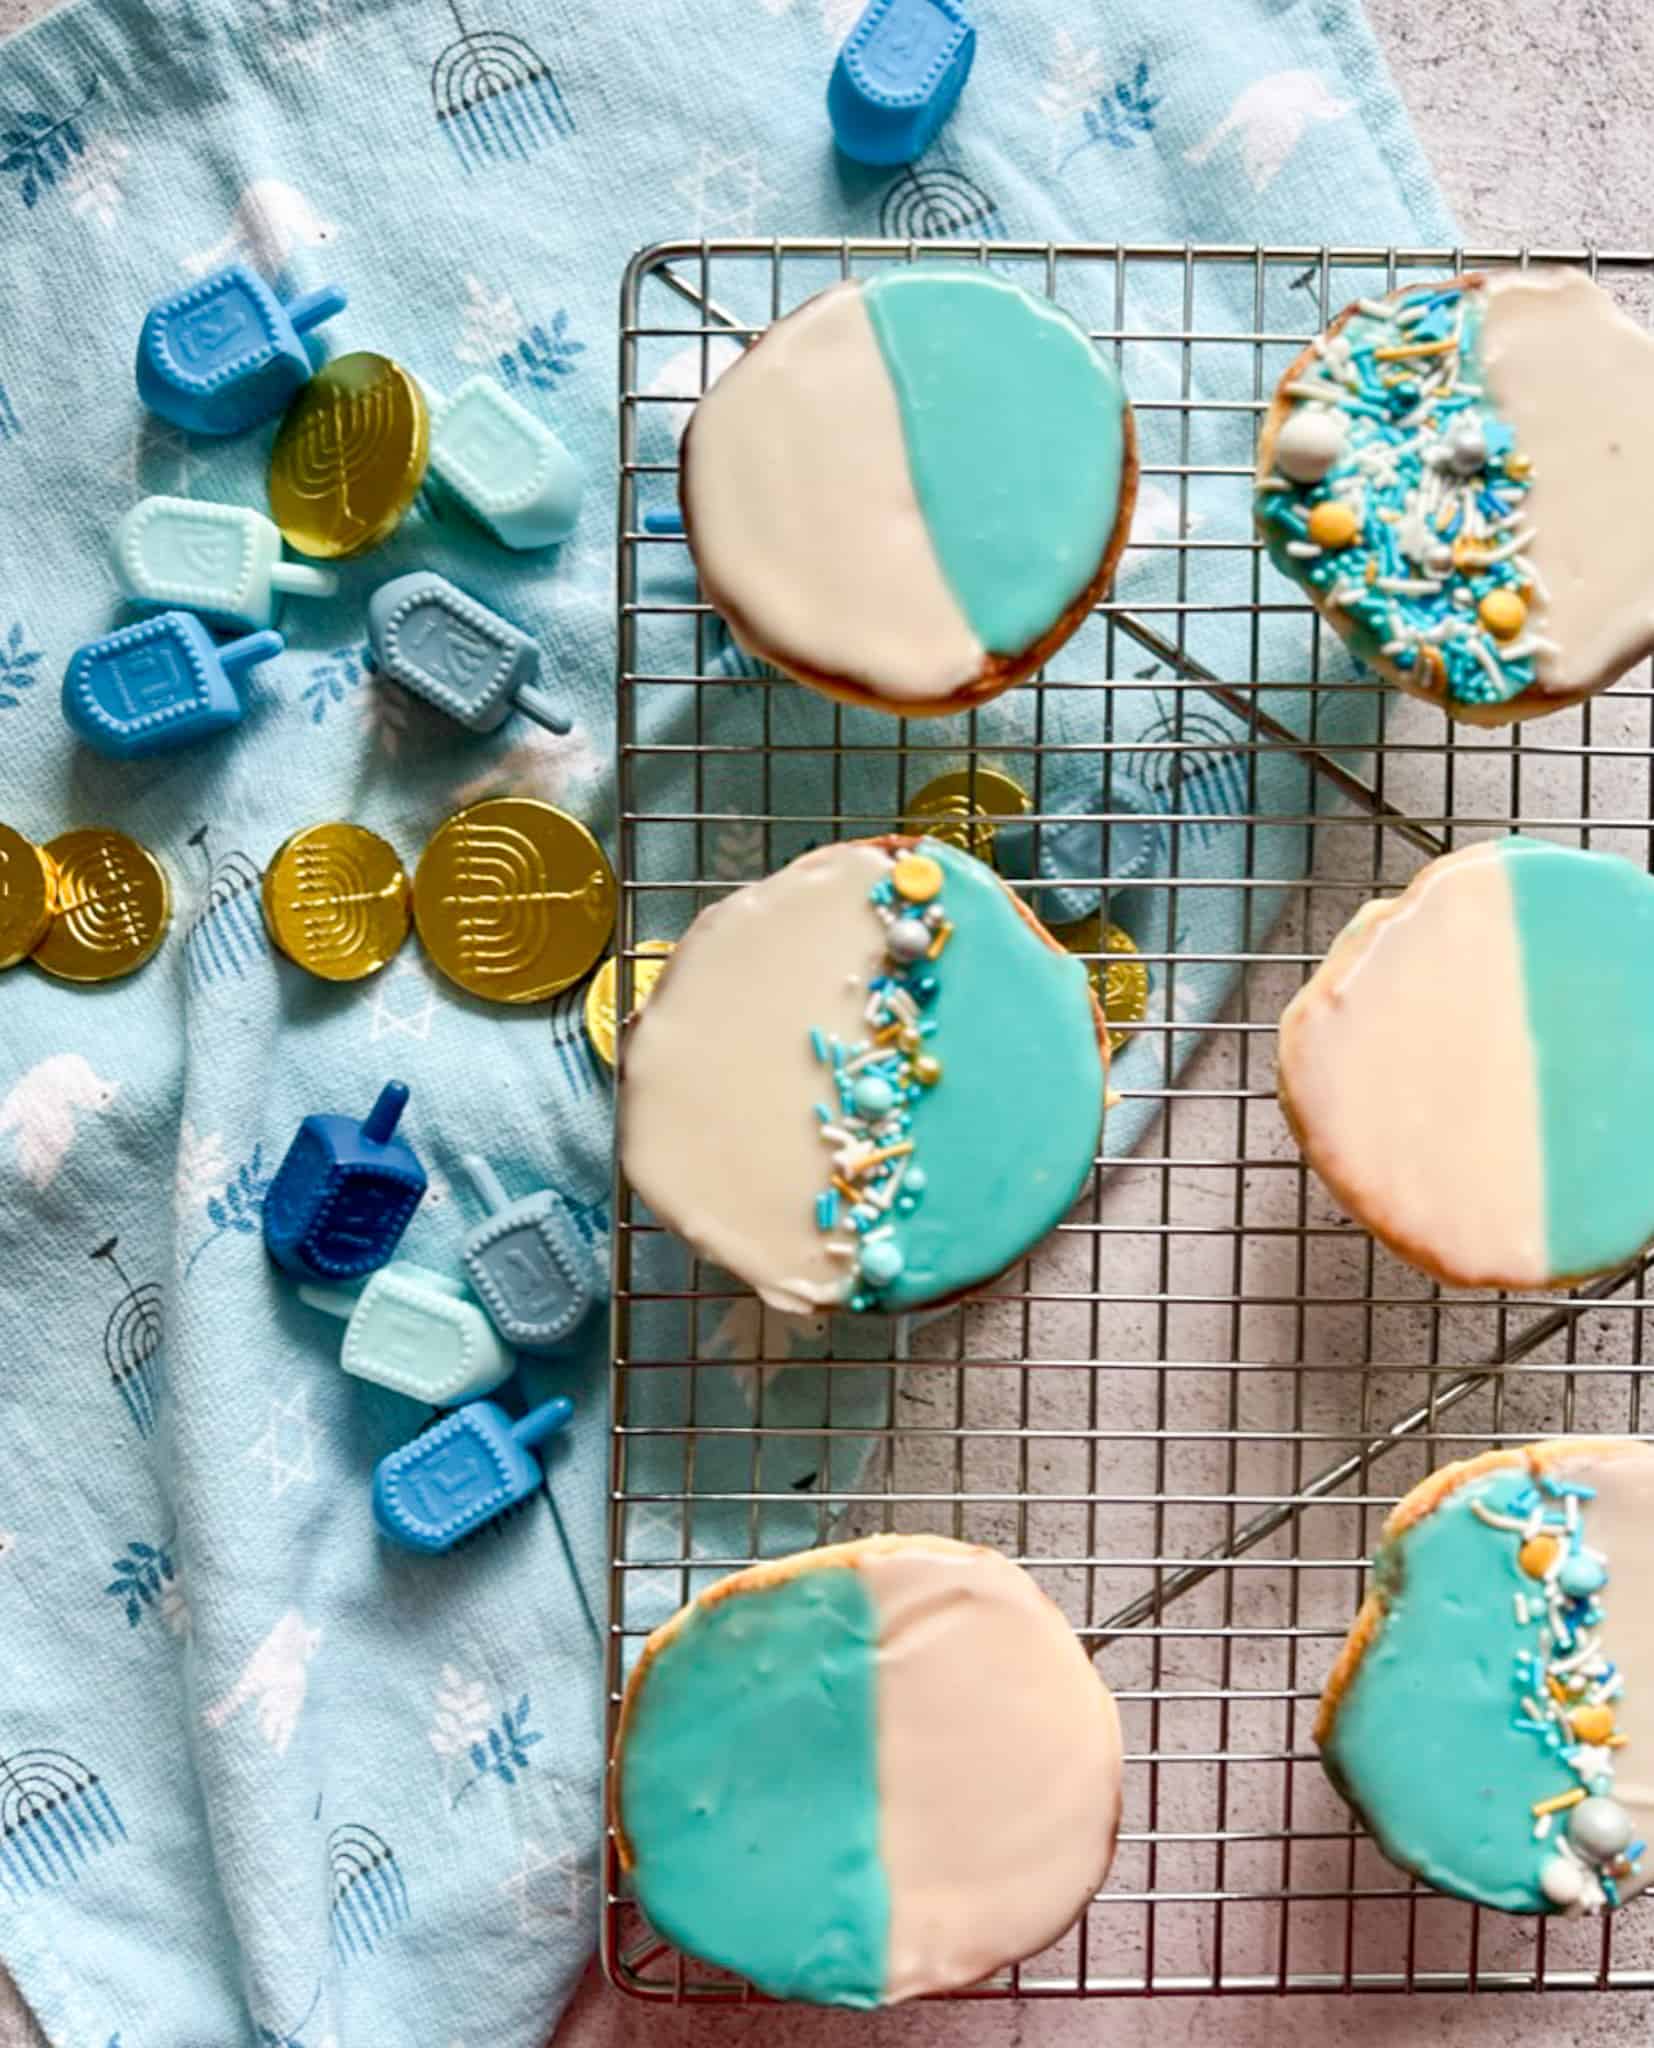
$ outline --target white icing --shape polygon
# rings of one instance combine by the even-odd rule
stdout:
[[[863,1036],[868,979],[883,965],[882,928],[869,910],[869,891],[889,871],[888,857],[876,846],[851,844],[822,848],[703,912],[669,964],[625,1042],[619,1134],[625,1173],[654,1214],[703,1255],[737,1273],[777,1310],[799,1314],[840,1301],[848,1292],[847,1267],[828,1252],[813,1210],[828,1164],[813,1106],[823,1098],[823,1074],[810,1049],[811,1025],[851,1043]],[[705,1143],[708,1128],[725,1133],[722,1144]],[[694,1092],[682,1085],[688,1069],[698,1076]]]
[[[1647,506],[1654,483],[1654,339],[1579,271],[1556,268],[1499,273],[1486,286],[1480,350],[1487,395],[1516,433],[1518,451],[1532,462],[1532,477],[1522,514],[1535,535],[1526,548],[1540,596],[1534,627],[1550,644],[1536,654],[1536,688],[1549,694],[1602,688],[1654,647],[1654,543]]]
[[[1116,1705],[1061,1614],[1025,1572],[992,1550],[910,1544],[864,1555],[859,1562],[880,1617],[877,1699],[881,1850],[891,1897],[885,1996],[889,2002],[976,1982],[1006,1962],[1035,1954],[1060,1937],[1108,1872],[1119,1822],[1122,1744]]]
[[[775,324],[699,403],[690,430],[683,502],[694,550],[711,598],[733,610],[732,626],[749,650],[855,682],[892,701],[943,699],[979,674],[987,656],[942,574],[910,477],[898,401],[856,283],[846,281]]]
[[[1491,841],[1429,864],[1396,901],[1364,905],[1284,1013],[1279,1032],[1279,1083],[1311,1164],[1361,1221],[1401,1252],[1461,1285],[1541,1286],[1549,1281],[1538,1090],[1518,938],[1505,860]]]

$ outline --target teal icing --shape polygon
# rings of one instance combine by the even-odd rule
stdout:
[[[658,1931],[686,1951],[744,1976],[771,1995],[860,2007],[877,2006],[882,1994],[889,1923],[888,1885],[879,1853],[876,1729],[877,1613],[861,1572],[832,1565],[801,1572],[769,1588],[697,1607],[645,1673],[627,1724],[618,1777],[619,1817],[636,1859],[633,1874],[640,1905]]]
[[[1503,1513],[1532,1487],[1524,1469],[1506,1469],[1459,1486],[1430,1514],[1379,1549],[1374,1576],[1390,1605],[1338,1704],[1323,1757],[1330,1773],[1392,1860],[1445,1892],[1512,1912],[1550,1911],[1537,1882],[1548,1847],[1533,1837],[1532,1805],[1576,1786],[1569,1766],[1516,1725],[1515,1658],[1522,1648],[1540,1657],[1544,1601],[1534,1598],[1530,1623],[1518,1622],[1514,1596],[1536,1590],[1517,1565],[1515,1540],[1480,1521],[1470,1508],[1473,1499]]]
[[[1094,579],[1115,526],[1123,466],[1125,398],[1116,373],[1069,316],[986,271],[923,267],[891,271],[864,285],[864,301],[898,400],[912,481],[944,577],[984,648],[1003,655],[1018,655],[1050,629]]]
[[[1084,965],[1049,945],[1025,920],[1011,895],[990,869],[956,848],[927,838],[922,849],[944,867],[946,902],[955,933],[937,965],[940,991],[930,1012],[939,1029],[927,1047],[942,1061],[942,1079],[914,1104],[912,1136],[926,1178],[923,1202],[895,1226],[904,1261],[900,1276],[879,1296],[880,1308],[902,1309],[967,1289],[993,1276],[1030,1249],[1058,1223],[1082,1190],[1095,1160],[1104,1102],[1105,1077]]]
[[[1539,1094],[1548,1261],[1553,1277],[1581,1276],[1625,1264],[1654,1236],[1654,880],[1622,858],[1513,837],[1503,842],[1518,935]]]

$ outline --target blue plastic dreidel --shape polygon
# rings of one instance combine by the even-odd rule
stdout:
[[[975,30],[958,0],[869,0],[839,51],[827,91],[828,112],[838,149],[858,163],[887,167],[913,162],[928,147],[953,107],[969,75],[974,57]]]
[[[538,548],[562,541],[576,525],[584,482],[581,468],[557,435],[490,376],[478,373],[445,400],[429,393],[431,408],[428,479],[438,494],[451,496],[504,546],[517,550]]]
[[[549,1189],[512,1202],[489,1164],[478,1155],[466,1155],[461,1163],[491,1215],[467,1237],[461,1260],[472,1290],[482,1302],[501,1338],[517,1350],[549,1354],[567,1343],[591,1313],[599,1298],[596,1262],[559,1196]]]
[[[394,1133],[410,1092],[402,1081],[386,1082],[368,1116],[360,1121],[341,1114],[315,1113],[304,1118],[266,1194],[262,1212],[265,1243],[274,1261],[291,1272],[323,1282],[358,1277],[387,1263],[426,1189],[426,1172],[411,1147]]]
[[[152,495],[128,510],[115,529],[114,555],[117,574],[126,597],[145,606],[182,607],[230,628],[254,630],[271,626],[279,593],[327,598],[337,593],[338,579],[334,572],[283,560],[281,533],[271,520],[252,508]]]
[[[417,571],[393,579],[376,589],[369,603],[369,635],[378,672],[474,731],[493,731],[517,708],[554,732],[567,733],[573,720],[535,682],[540,662],[533,639],[434,571]]]
[[[243,432],[282,411],[313,373],[302,336],[343,310],[348,300],[342,288],[328,284],[284,305],[257,274],[243,263],[234,263],[188,287],[153,303],[144,321],[138,344],[136,370],[139,397],[148,408],[187,432],[220,436]]]
[[[493,1392],[511,1376],[516,1362],[460,1283],[416,1263],[398,1260],[373,1273],[358,1293],[301,1284],[298,1291],[308,1305],[347,1320],[339,1362],[345,1371],[432,1406],[449,1407]]]
[[[494,1402],[475,1402],[458,1409],[406,1446],[387,1455],[376,1465],[373,1482],[373,1513],[381,1532],[403,1547],[427,1554],[439,1554],[534,1495],[543,1481],[543,1471],[529,1449],[566,1425],[573,1413],[573,1402],[559,1395],[540,1405],[515,1424]]]
[[[1032,908],[1046,925],[1061,926],[1079,922],[1103,908],[1105,867],[1108,888],[1141,881],[1154,872],[1163,832],[1161,806],[1138,778],[1116,766],[1106,782],[1096,775],[1047,798],[1047,815],[1039,825],[1020,817],[997,820],[993,861],[1004,879],[1019,884],[1038,882],[1049,885],[1028,891]],[[1101,812],[1111,815],[1106,825],[1094,814]]]
[[[238,684],[254,666],[283,652],[283,635],[266,629],[219,646],[194,614],[174,609],[82,645],[71,658],[62,685],[62,709],[65,720],[88,747],[115,759],[131,759],[184,748],[238,724],[244,712]]]

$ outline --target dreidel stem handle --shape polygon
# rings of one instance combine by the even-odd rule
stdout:
[[[238,685],[250,670],[262,662],[281,654],[286,646],[282,633],[267,629],[249,634],[221,646],[216,653],[226,675]]]
[[[531,684],[520,687],[515,696],[516,707],[527,716],[555,734],[565,735],[572,730],[573,721],[571,715],[552,697],[536,685]]]
[[[393,1135],[409,1097],[409,1086],[398,1080],[391,1080],[384,1085],[369,1114],[362,1124],[361,1133],[365,1140],[379,1144],[387,1144]]]
[[[311,1307],[343,1320],[350,1320],[358,1305],[360,1295],[348,1289],[315,1286],[309,1283],[301,1283],[297,1289],[300,1298]]]
[[[332,571],[283,560],[273,564],[269,576],[270,587],[276,591],[325,599],[333,597],[338,590],[338,576]]]
[[[295,331],[302,334],[341,313],[348,305],[348,295],[343,288],[335,284],[329,284],[303,294],[285,306],[287,317]]]
[[[566,1425],[574,1413],[574,1403],[566,1396],[558,1395],[540,1404],[512,1426],[512,1435],[519,1444],[529,1447],[539,1444]]]
[[[491,1214],[497,1215],[509,1207],[509,1198],[501,1182],[488,1162],[479,1154],[465,1154],[461,1163],[479,1198]]]

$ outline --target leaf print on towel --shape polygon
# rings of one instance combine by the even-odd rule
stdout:
[[[57,1886],[78,1882],[89,1859],[118,1847],[127,1840],[127,1833],[109,1792],[95,1771],[60,1749],[36,1748],[0,1756],[0,1887],[14,1902]]]
[[[322,1629],[310,1626],[296,1607],[284,1613],[264,1640],[250,1654],[235,1684],[222,1696],[202,1709],[202,1722],[210,1730],[220,1729],[253,1704],[258,1733],[278,1756],[285,1755],[306,1700],[309,1664],[321,1645]]]
[[[22,622],[14,622],[0,640],[0,711],[17,709],[24,700],[20,693],[33,688],[40,678],[36,672],[43,657],[42,650],[28,646]],[[4,421],[7,410],[2,389],[0,389],[0,440],[6,437]]]
[[[162,1386],[162,1298],[160,1286],[152,1281],[132,1283],[117,1255],[119,1238],[111,1235],[90,1252],[91,1259],[108,1265],[124,1290],[109,1314],[103,1338],[104,1359],[110,1378],[140,1436],[148,1439],[154,1432]]]
[[[496,161],[525,161],[557,139],[573,135],[576,124],[555,78],[541,55],[518,34],[503,30],[470,28],[456,0],[445,0],[458,35],[439,52],[430,77],[431,102],[438,125],[467,173],[483,169]]]
[[[503,355],[514,349],[526,330],[526,324],[509,289],[494,294],[480,277],[469,273],[465,276],[466,302],[461,310],[462,334],[453,351],[459,361],[475,365],[493,365]]]
[[[501,353],[497,365],[501,379],[510,388],[521,384],[543,390],[556,388],[558,379],[570,375],[577,367],[574,358],[586,352],[586,343],[568,337],[568,311],[560,307],[555,313],[550,330],[538,323],[528,328],[518,341],[514,351]]]
[[[188,844],[198,851],[204,869],[205,893],[183,936],[186,971],[191,988],[200,992],[222,982],[242,979],[255,963],[269,955],[269,945],[259,904],[261,872],[246,853],[235,848],[215,857],[209,844],[209,826],[202,824],[189,837]]]
[[[370,673],[371,650],[364,644],[337,648],[327,657],[310,668],[308,681],[300,693],[313,723],[321,724],[335,708],[362,685]]]
[[[203,1207],[208,1197],[221,1191],[230,1174],[230,1166],[220,1133],[201,1133],[186,1117],[181,1124],[174,1173],[174,1211],[181,1228],[188,1225],[197,1209]]]
[[[18,179],[17,192],[25,208],[33,210],[44,192],[53,188],[87,147],[77,121],[99,92],[99,80],[94,76],[86,82],[80,102],[70,113],[57,117],[37,109],[14,111],[0,107],[0,174],[11,174]]]
[[[1311,124],[1341,120],[1355,111],[1356,102],[1336,98],[1319,74],[1298,68],[1256,80],[1241,92],[1222,120],[1199,142],[1183,152],[1186,163],[1202,166],[1233,136],[1239,137],[1241,165],[1255,193],[1262,194],[1286,165]]]
[[[191,1252],[184,1268],[186,1276],[206,1251],[226,1234],[256,1236],[260,1234],[262,1206],[274,1176],[264,1167],[262,1143],[256,1144],[250,1157],[242,1162],[219,1190],[206,1198],[204,1208],[211,1231]]]
[[[465,1764],[473,1745],[484,1743],[494,1715],[483,1684],[468,1678],[453,1665],[443,1665],[435,1695],[433,1721],[427,1732],[428,1743],[442,1761],[443,1796],[450,1809],[455,1802],[454,1776]]]
[[[346,1965],[372,1954],[387,1937],[412,1917],[407,1888],[393,1849],[378,1831],[360,1824],[348,1824],[335,1828],[328,1837],[327,1849],[331,1889],[330,1936],[335,1955]]]
[[[115,1576],[103,1591],[123,1608],[129,1627],[137,1629],[148,1613],[155,1613],[171,1634],[182,1637],[191,1633],[191,1618],[169,1547],[132,1540],[110,1566]]]
[[[110,136],[94,136],[63,176],[63,190],[73,214],[93,220],[106,234],[113,231],[125,199],[123,184],[132,150]]]
[[[491,1776],[511,1788],[532,1762],[527,1752],[543,1739],[543,1732],[529,1727],[531,1710],[529,1696],[524,1694],[513,1709],[504,1710],[482,1735],[468,1746],[467,1754],[473,1773],[452,1797],[451,1807],[455,1809],[473,1788]]]
[[[1164,95],[1150,94],[1148,61],[1140,59],[1129,80],[1122,80],[1098,92],[1093,103],[1082,107],[1080,116],[1083,133],[1080,139],[1062,155],[1057,167],[1060,172],[1080,153],[1103,144],[1115,150],[1135,150],[1141,137],[1152,133],[1156,126],[1155,111],[1163,102]]]

